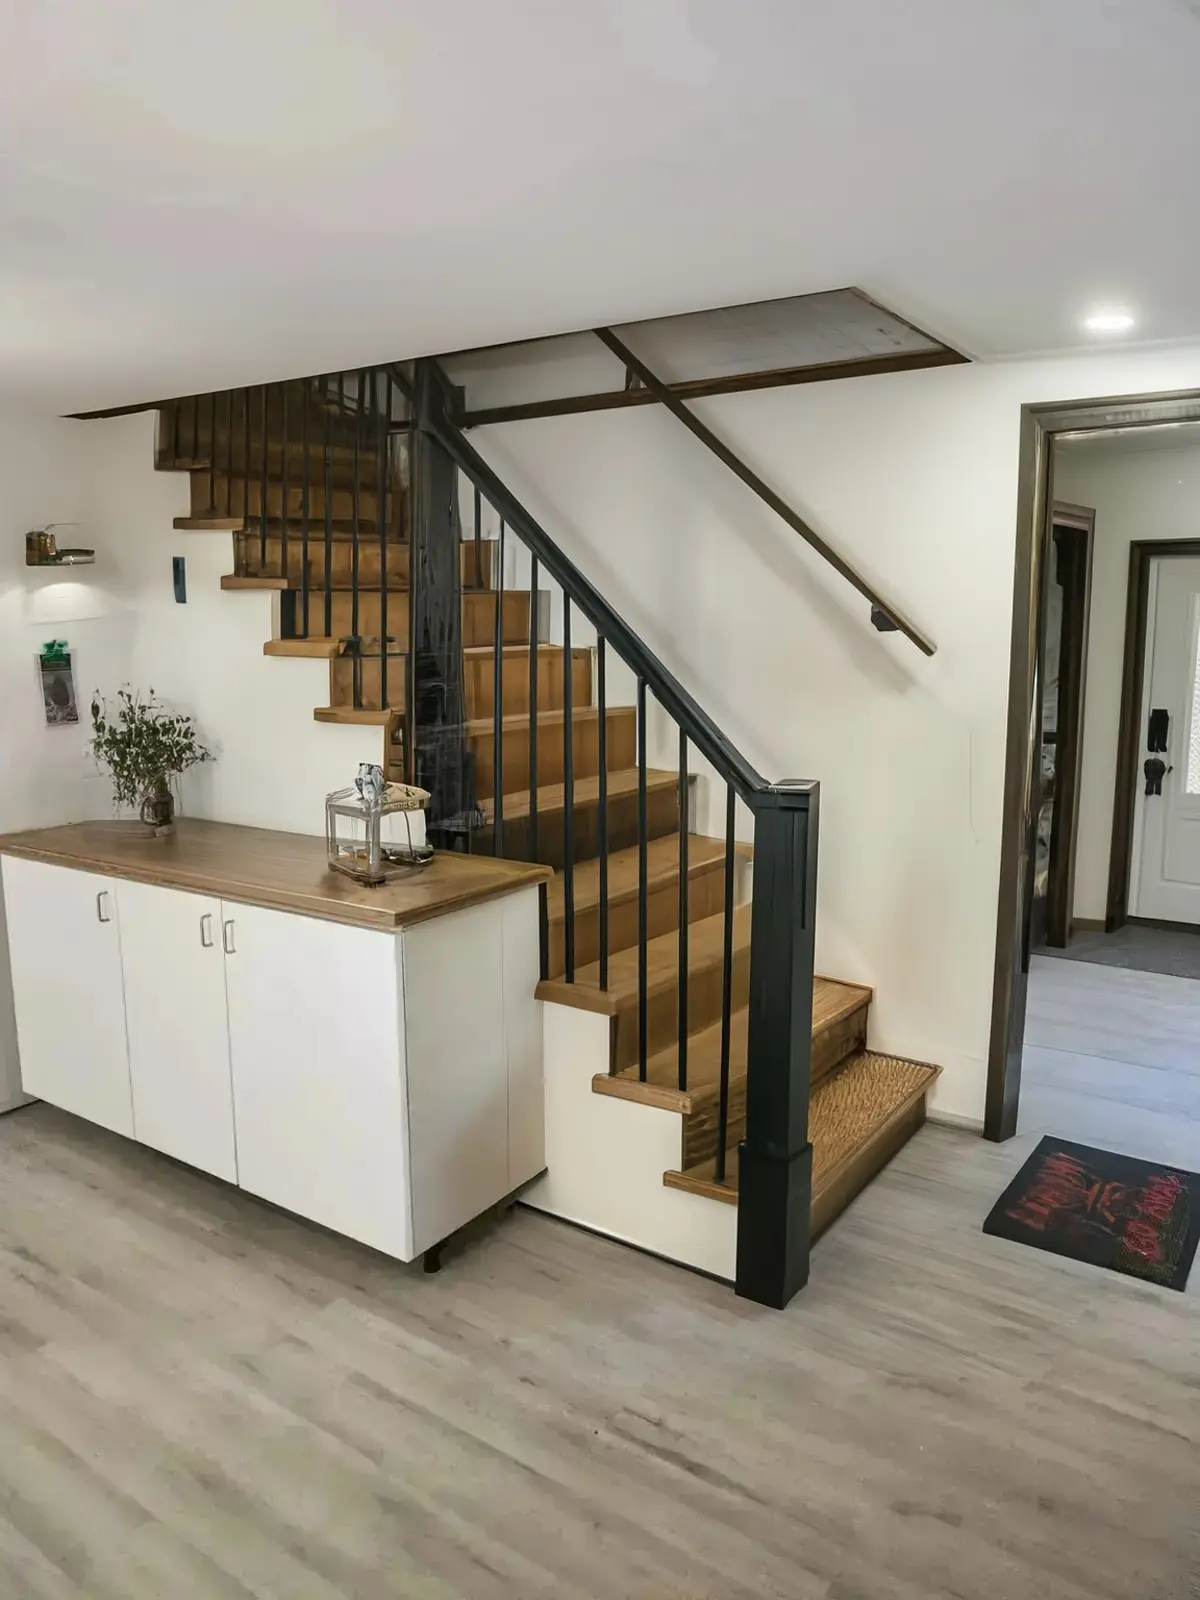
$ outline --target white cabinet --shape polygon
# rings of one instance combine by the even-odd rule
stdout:
[[[537,888],[532,887],[393,932],[368,929],[5,855],[3,877],[23,1083],[27,1092],[229,1181],[275,1204],[406,1261],[429,1248],[537,1174],[544,1164],[540,1026],[534,993],[538,968]]]
[[[226,968],[239,1174],[242,1188],[404,1260],[414,1255],[409,1200],[409,1158],[402,1029],[398,989],[400,937],[259,908],[225,904],[229,949]]]
[[[153,1148],[231,1182],[237,1181],[221,907],[217,899],[124,881],[117,887],[135,1137]]]
[[[116,882],[103,877],[25,859],[5,858],[3,877],[22,1080],[26,1092],[118,1133],[131,1136],[134,1131],[130,1089]]]

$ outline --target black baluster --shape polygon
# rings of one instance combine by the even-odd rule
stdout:
[[[605,645],[603,637],[598,635],[596,650],[597,696],[599,726],[598,781],[599,883],[599,979],[601,991],[608,989],[609,945],[608,860],[609,851],[607,811],[607,723]],[[573,675],[573,662],[567,657],[565,670],[569,676]]]
[[[504,638],[503,632],[504,566],[503,561],[505,526],[501,519],[496,547],[495,571],[496,575],[495,594],[493,669],[493,825],[494,856],[503,856],[503,816],[504,804],[503,757],[503,700],[502,675]]]
[[[290,520],[289,514],[290,470],[289,410],[287,385],[283,385],[280,392],[282,443],[281,486],[281,556],[280,575],[286,581],[290,581],[289,556],[289,542]]]
[[[247,386],[243,391],[244,406],[243,421],[244,438],[243,443],[243,532],[248,539],[250,528],[251,505],[250,494],[252,447],[251,412],[251,399],[250,390]]]
[[[645,678],[639,675],[637,682],[638,846],[638,1008],[639,1079],[644,1082],[647,1077],[648,1043],[648,1013],[647,1008],[648,974],[647,970],[648,906],[647,773],[647,734],[646,725],[647,687]]]
[[[475,587],[482,590],[482,555],[481,518],[482,510],[480,489],[475,485],[473,494],[474,525]]]
[[[194,467],[199,461],[199,396],[191,396],[192,408],[192,436],[191,461]]]
[[[215,484],[217,452],[216,440],[217,426],[217,396],[215,390],[210,396],[209,493],[208,502],[210,515],[214,515],[216,510]]]
[[[418,668],[417,657],[413,642],[417,636],[418,622],[418,585],[420,574],[417,545],[417,519],[414,513],[414,506],[417,448],[417,424],[415,407],[410,406],[408,425],[407,526],[409,553],[408,638],[405,671],[406,730],[405,737],[405,768],[409,784],[417,784],[417,714]],[[473,848],[473,823],[468,821],[468,854]],[[387,652],[387,641],[385,637],[381,641],[381,651]],[[373,376],[372,393],[377,380]],[[474,808],[474,795],[470,800]]]
[[[735,826],[736,796],[731,784],[727,789],[727,798],[724,901],[723,979],[722,988],[721,1037],[718,1120],[714,1178],[718,1184],[723,1183],[726,1175],[732,993],[735,848],[734,830]]]
[[[574,775],[572,679],[568,669],[564,679],[563,708],[563,741],[564,861],[563,872],[564,894],[564,944],[566,981],[573,984],[575,976],[574,847]],[[568,664],[571,659],[571,605],[569,594],[563,589],[563,643],[564,659]]]
[[[689,885],[688,880],[688,842],[689,804],[688,781],[688,742],[686,732],[679,728],[679,801],[680,821],[679,844],[679,913],[677,982],[678,994],[678,1086],[681,1091],[687,1090],[688,1027],[688,943],[689,933],[688,910]]]
[[[261,424],[262,430],[261,449],[260,512],[260,573],[266,574],[268,564],[267,515],[269,500],[269,454],[268,431],[268,387],[264,384],[261,388]]]
[[[310,532],[310,412],[311,400],[310,383],[306,380],[302,388],[303,400],[301,430],[302,446],[301,527],[301,597],[302,637],[309,637],[310,554],[309,550]]]
[[[234,398],[233,391],[227,391],[226,467],[225,478],[225,518],[232,518],[232,481],[234,473]]]
[[[537,596],[538,568],[537,558],[531,555],[530,568],[530,614],[529,697],[529,859],[534,862],[539,860],[538,767],[539,690],[540,686]]]
[[[351,577],[351,626],[354,682],[353,703],[356,708],[362,707],[362,664],[359,615],[360,476],[360,439],[364,401],[364,373],[360,370],[357,377],[357,407],[354,422],[353,456]]]
[[[324,631],[326,638],[333,635],[333,594],[330,578],[332,563],[332,478],[331,405],[327,377],[322,380],[319,391],[324,423],[323,456],[324,536]]]
[[[378,437],[378,487],[377,512],[379,519],[380,565],[380,683],[381,707],[388,707],[388,628],[387,624],[388,594],[387,528],[388,458],[393,391],[393,381],[389,371],[384,384],[384,406],[379,416]],[[417,642],[410,636],[409,642],[408,663],[411,668],[416,660]],[[414,610],[418,574],[410,572],[410,590]],[[407,730],[406,737],[415,744],[416,727]]]

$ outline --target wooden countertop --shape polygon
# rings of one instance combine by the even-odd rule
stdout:
[[[411,876],[376,888],[365,887],[328,868],[324,839],[181,817],[172,835],[157,839],[138,822],[96,821],[0,836],[0,853],[378,930],[392,931],[545,881],[553,875],[547,866],[440,852],[429,866]]]

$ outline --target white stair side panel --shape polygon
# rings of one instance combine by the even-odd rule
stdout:
[[[680,1167],[682,1119],[679,1113],[593,1092],[592,1077],[608,1070],[610,1021],[606,1016],[548,1002],[543,1005],[547,1173],[521,1197],[526,1204],[732,1282],[735,1274],[737,1207],[664,1186],[663,1172]]]

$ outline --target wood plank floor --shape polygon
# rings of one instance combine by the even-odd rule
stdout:
[[[1191,1600],[1200,1481],[1200,1304],[980,1234],[980,1222],[1031,1139],[998,1149],[958,1130],[926,1127],[815,1250],[813,1283],[783,1315],[743,1304],[718,1285],[523,1209],[486,1221],[433,1278],[340,1240],[40,1104],[0,1120],[0,1597],[60,1597],[489,1600],[762,1600]]]
[[[1200,982],[1191,979],[1037,956],[1031,966],[1019,1124],[1021,1134],[1049,1133],[1200,1172]],[[1200,1294],[1200,1264],[1189,1281],[1189,1293]]]

